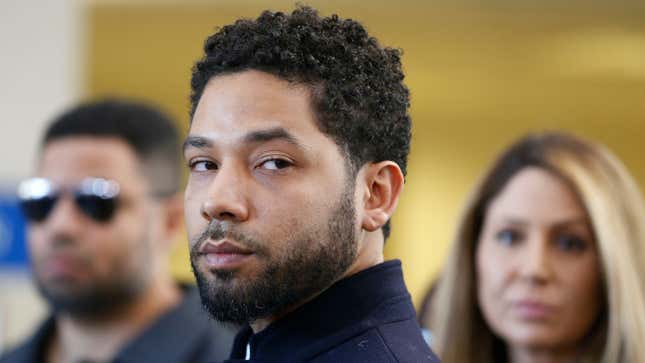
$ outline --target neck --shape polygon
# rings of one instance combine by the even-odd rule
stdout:
[[[571,363],[576,362],[579,357],[579,352],[576,348],[558,349],[538,349],[522,347],[512,348],[509,350],[510,362],[515,363]]]
[[[57,316],[56,327],[56,334],[50,345],[48,352],[48,362],[64,363],[84,361],[108,362],[117,354],[120,349],[136,336],[155,319],[178,303],[181,297],[180,291],[171,281],[165,283],[153,283],[137,298],[130,304],[122,309],[106,316],[88,317],[62,313]]]
[[[384,258],[382,249],[383,243],[383,236],[380,229],[375,232],[362,232],[361,242],[358,247],[357,256],[354,261],[344,273],[330,284],[327,288],[339,281],[349,277],[359,272],[383,262]],[[270,317],[258,319],[250,323],[252,330],[256,334],[263,330],[271,324],[287,315],[291,312],[311,301],[326,289],[324,289],[302,301],[290,306],[279,313],[271,315]]]

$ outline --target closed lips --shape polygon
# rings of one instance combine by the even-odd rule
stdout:
[[[242,254],[246,255],[254,253],[252,251],[241,247],[227,241],[222,242],[214,243],[207,243],[202,247],[200,252],[203,254]]]

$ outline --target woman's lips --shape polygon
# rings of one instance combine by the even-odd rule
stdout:
[[[519,300],[512,303],[512,308],[515,314],[520,318],[524,320],[536,321],[540,321],[549,319],[554,313],[556,309],[553,305],[534,300]]]

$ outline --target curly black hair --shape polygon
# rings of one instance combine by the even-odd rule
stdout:
[[[342,19],[335,15],[320,17],[315,9],[307,6],[299,6],[291,13],[264,11],[256,20],[242,19],[220,29],[206,40],[204,47],[205,54],[193,67],[191,86],[191,119],[206,85],[213,76],[253,69],[263,71],[288,81],[309,86],[312,91],[312,105],[316,115],[319,129],[333,139],[346,156],[350,170],[354,173],[365,163],[389,160],[396,162],[405,176],[410,143],[409,91],[403,83],[404,75],[401,68],[401,50],[381,46],[375,38],[370,36],[359,22],[349,19]],[[389,237],[389,221],[383,228],[384,236]]]

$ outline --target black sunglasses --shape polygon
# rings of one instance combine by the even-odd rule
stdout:
[[[23,181],[18,188],[18,196],[23,213],[30,222],[43,222],[54,208],[63,193],[70,193],[80,211],[97,222],[106,222],[111,219],[118,206],[120,187],[116,181],[99,178],[84,178],[78,185],[71,187],[61,188],[47,178],[33,178]]]

